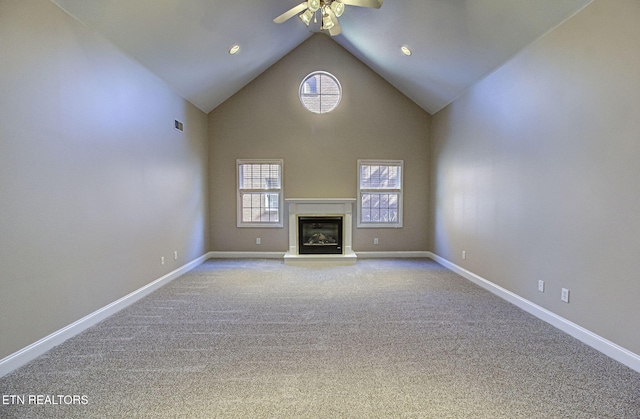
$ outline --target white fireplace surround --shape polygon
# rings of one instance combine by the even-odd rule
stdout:
[[[289,250],[284,256],[284,260],[286,264],[302,264],[312,262],[329,262],[337,264],[356,264],[357,256],[352,249],[353,208],[356,201],[356,198],[289,198],[284,200],[288,207],[289,227]],[[320,255],[299,254],[298,239],[298,217],[302,215],[305,216],[341,216],[343,219],[343,253],[330,255],[318,254]]]

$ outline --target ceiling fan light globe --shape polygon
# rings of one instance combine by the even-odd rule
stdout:
[[[306,11],[299,16],[302,21],[308,26],[309,26],[313,16],[313,12],[308,9]]]
[[[335,25],[335,24],[332,19],[328,14],[327,14],[323,16],[323,29],[328,30],[334,27]]]
[[[335,0],[331,3],[330,7],[333,11],[335,13],[336,17],[340,17],[344,13],[345,5],[339,1]]]
[[[314,12],[318,10],[321,6],[321,1],[319,0],[309,0],[308,3],[308,10],[312,12]]]

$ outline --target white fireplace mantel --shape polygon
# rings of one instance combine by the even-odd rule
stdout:
[[[356,264],[357,256],[352,249],[352,243],[353,207],[356,201],[356,198],[289,198],[284,200],[288,206],[289,220],[289,250],[284,257],[285,264],[302,264],[312,262],[329,262],[341,264]],[[300,255],[298,251],[298,215],[333,216],[343,216],[343,253],[335,255]]]

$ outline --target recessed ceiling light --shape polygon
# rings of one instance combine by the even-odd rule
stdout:
[[[402,52],[402,53],[407,56],[411,56],[412,55],[412,51],[410,50],[408,46],[404,45],[400,48]]]
[[[240,48],[241,47],[237,44],[236,44],[232,46],[231,46],[229,50],[229,54],[233,55],[239,52]]]

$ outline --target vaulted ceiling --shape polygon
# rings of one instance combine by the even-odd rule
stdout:
[[[380,9],[347,6],[343,16],[339,18],[343,33],[332,38],[429,113],[433,114],[449,104],[474,84],[502,65],[519,51],[578,12],[594,0],[386,0]],[[300,0],[51,0],[76,19],[97,32],[172,86],[184,97],[207,114],[320,29],[317,25],[306,26],[296,16],[282,24],[275,24],[272,19],[301,2]],[[413,51],[411,56],[404,56],[399,49],[405,44]],[[240,46],[240,52],[234,55],[229,54],[229,48],[236,44]]]

